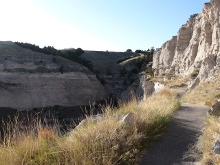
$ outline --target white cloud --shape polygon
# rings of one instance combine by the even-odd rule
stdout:
[[[0,32],[0,40],[8,40],[24,42],[29,42],[37,45],[44,46],[48,45],[53,46],[57,48],[66,48],[73,47],[75,48],[80,47],[84,49],[97,50],[120,50],[120,48],[115,45],[102,40],[91,34],[87,34],[90,32],[84,32],[72,23],[70,22],[65,22],[55,17],[48,12],[35,5],[31,0],[0,0],[0,19],[1,23]]]

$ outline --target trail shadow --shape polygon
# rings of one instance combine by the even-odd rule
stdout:
[[[142,165],[164,165],[181,164],[183,157],[184,153],[188,151],[189,147],[190,146],[194,144],[197,140],[200,133],[200,129],[197,125],[204,121],[203,120],[203,119],[199,117],[199,119],[196,118],[197,114],[197,113],[201,113],[199,108],[193,108],[193,110],[197,112],[193,115],[191,111],[193,107],[183,106],[182,105],[181,110],[180,110],[175,114],[173,119],[169,127],[162,135],[155,144],[148,148],[146,152],[143,156],[139,164]],[[194,161],[189,159],[187,160],[183,160],[186,161]],[[199,123],[195,125],[194,121]],[[204,116],[203,111],[201,116]],[[201,120],[199,122],[195,120]]]

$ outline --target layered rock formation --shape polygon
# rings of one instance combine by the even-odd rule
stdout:
[[[48,55],[37,53],[27,49],[22,48],[11,42],[0,42],[0,107],[7,107],[19,109],[28,109],[58,105],[65,106],[74,106],[87,105],[91,102],[106,98],[105,92],[103,87],[94,74],[85,67],[81,65],[58,56]]]
[[[155,71],[155,76],[168,75],[166,74],[175,75],[190,75],[194,74],[198,78],[203,80],[209,78],[214,75],[218,73],[220,65],[220,55],[219,51],[220,41],[220,21],[219,17],[220,13],[220,0],[211,0],[211,3],[204,3],[204,8],[200,14],[195,14],[190,17],[186,24],[182,25],[179,31],[177,36],[173,36],[173,38],[165,43],[164,43],[162,47],[155,52],[153,62],[153,67]]]

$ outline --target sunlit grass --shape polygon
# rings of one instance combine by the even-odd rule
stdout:
[[[3,142],[0,147],[0,165],[12,165],[31,164],[36,165],[57,164],[90,165],[95,165],[130,164],[136,164],[144,148],[149,145],[150,142],[156,138],[170,120],[172,115],[173,111],[180,107],[175,95],[168,91],[156,94],[143,101],[134,100],[128,103],[121,104],[120,109],[114,109],[107,107],[104,111],[102,119],[97,122],[90,117],[87,117],[87,122],[66,134],[62,136],[59,133],[58,125],[51,127],[43,124],[37,120],[33,121],[31,125],[24,127],[20,121],[16,120],[6,124],[5,137]],[[134,113],[134,119],[127,125],[119,120],[127,113]]]
[[[186,102],[194,104],[200,104],[210,106],[218,99],[220,98],[220,84],[218,83],[216,83],[220,81],[220,78],[217,78],[212,81],[208,82],[204,82],[200,84],[200,85],[193,89],[186,92],[186,93],[182,99],[185,103]]]
[[[165,77],[154,77],[150,80],[154,82],[159,82],[167,86],[168,87],[172,88],[176,88],[181,87],[187,84],[187,81],[190,79],[186,76],[184,77],[173,76],[173,77],[169,79],[171,80],[165,79],[163,78]]]
[[[208,116],[206,120],[205,125],[203,129],[202,134],[199,138],[198,142],[196,143],[191,152],[189,152],[189,156],[191,156],[197,158],[200,163],[205,165],[208,164],[219,165],[220,163],[220,155],[216,154],[212,151],[212,148],[216,141],[220,139],[220,120],[216,117],[212,116]]]

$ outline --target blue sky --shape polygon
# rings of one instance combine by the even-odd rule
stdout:
[[[80,47],[85,50],[99,50],[120,51],[124,51],[129,48],[133,50],[140,49],[145,50],[153,46],[156,48],[160,46],[174,35],[176,35],[181,25],[185,23],[192,13],[201,13],[204,3],[209,0],[171,0],[167,1],[163,0],[19,0],[0,0],[0,13],[1,25],[3,25],[0,32],[1,40],[7,40],[33,43],[40,46],[47,46],[49,45],[59,49],[72,47],[76,48]]]

